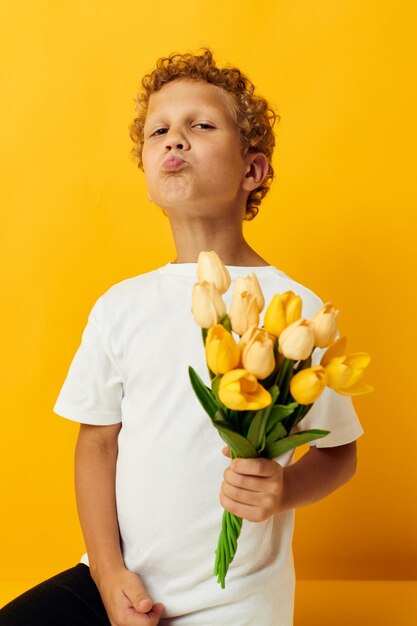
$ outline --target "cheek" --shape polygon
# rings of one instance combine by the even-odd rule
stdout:
[[[144,149],[142,152],[142,164],[144,172],[146,178],[150,178],[151,172],[155,169],[152,165],[152,154],[148,152],[150,151]]]
[[[142,159],[142,163],[145,170],[146,168],[148,159],[148,155],[147,151],[143,146],[142,151],[142,156],[141,154]]]
[[[212,155],[214,161],[220,165],[220,164],[228,169],[235,170],[239,162],[243,165],[242,158],[239,148],[231,137],[230,142],[217,146],[213,146]]]

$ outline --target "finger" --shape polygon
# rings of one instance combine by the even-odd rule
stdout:
[[[123,592],[130,602],[135,610],[140,613],[147,613],[152,609],[153,605],[153,601],[150,597],[146,592],[144,587],[139,577],[136,577],[124,586]]]
[[[222,453],[226,456],[230,458],[230,449],[227,445],[226,447],[222,448]]]
[[[275,460],[260,457],[258,458],[237,458],[231,461],[230,467],[232,470],[240,474],[268,477],[278,474],[279,469]]]
[[[242,474],[236,472],[230,468],[226,468],[223,474],[225,482],[229,483],[231,485],[250,491],[257,492],[261,492],[265,491],[268,487],[268,480],[264,477],[255,476]]]
[[[220,501],[223,507],[231,513],[243,519],[250,521],[262,521],[262,510],[258,507],[253,505],[243,504],[235,501],[222,492],[220,494]]]
[[[236,486],[226,482],[223,482],[222,487],[223,494],[225,494],[229,498],[234,501],[241,504],[245,504],[254,506],[258,506],[262,504],[262,500],[264,497],[264,495],[256,491],[252,491],[242,488]]]
[[[120,622],[124,626],[156,626],[159,622],[164,607],[162,603],[156,603],[149,612],[145,613],[138,613],[132,606],[123,617]]]
[[[161,603],[155,603],[153,607],[152,612],[155,618],[156,617],[157,618],[157,622],[155,623],[158,623],[160,617],[164,609],[164,605]]]
[[[162,612],[164,607],[162,603],[155,604],[150,612],[140,616],[138,616],[140,621],[136,622],[138,626],[143,624],[145,626],[155,626],[159,623]]]

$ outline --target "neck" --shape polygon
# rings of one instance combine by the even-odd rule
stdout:
[[[256,266],[269,265],[247,242],[243,235],[242,226],[231,222],[211,220],[187,219],[183,220],[176,218],[169,217],[177,254],[173,263],[197,263],[200,251],[214,250],[225,265]]]

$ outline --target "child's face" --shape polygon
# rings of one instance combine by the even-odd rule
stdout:
[[[244,212],[248,191],[242,187],[245,174],[249,169],[248,162],[241,154],[239,130],[232,116],[227,100],[228,94],[221,88],[203,81],[179,79],[166,84],[163,88],[151,95],[144,127],[144,140],[142,158],[149,198],[170,214],[214,217],[218,215],[224,216],[228,210]],[[171,155],[179,156],[187,162],[178,169],[164,170],[164,161]]]

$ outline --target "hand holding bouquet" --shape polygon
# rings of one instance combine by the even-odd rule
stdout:
[[[259,315],[266,304],[256,274],[236,278],[229,315],[222,297],[232,282],[226,268],[215,252],[199,252],[197,278],[192,295],[192,313],[197,324],[201,327],[211,387],[205,385],[193,368],[189,367],[191,384],[199,400],[223,439],[229,445],[231,458],[245,458],[262,457],[273,459],[298,446],[326,436],[330,431],[314,429],[292,433],[294,427],[303,419],[327,385],[342,395],[356,395],[370,392],[374,389],[360,380],[370,360],[369,354],[362,352],[346,355],[346,336],[336,339],[338,312],[329,301],[309,320],[301,318],[302,299],[291,291],[274,295],[265,313],[263,327],[259,328]],[[234,557],[243,520],[224,509],[222,527],[217,545],[214,572],[223,589],[228,568]],[[312,354],[316,347],[327,347],[319,365],[311,366]],[[236,343],[233,332],[241,339]]]

